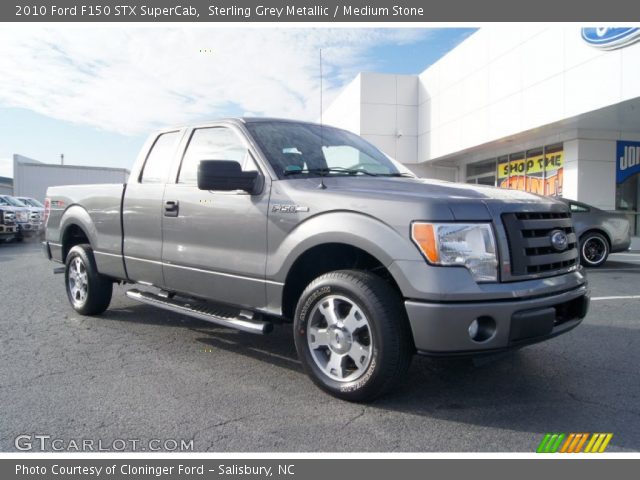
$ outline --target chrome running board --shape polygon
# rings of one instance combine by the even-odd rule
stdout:
[[[235,309],[232,307],[225,307],[202,301],[184,299],[182,300],[154,294],[149,292],[145,292],[134,289],[126,291],[126,296],[134,300],[170,311],[219,325],[254,334],[265,334],[271,332],[273,328],[273,323],[253,319],[254,314],[245,310]]]

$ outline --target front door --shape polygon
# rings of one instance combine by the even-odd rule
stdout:
[[[165,214],[163,225],[163,250],[164,276],[167,289],[230,304],[257,307],[265,305],[266,230],[270,182],[266,179],[261,193],[253,195],[243,191],[202,191],[197,188],[197,170],[200,160],[237,160],[246,171],[258,169],[241,134],[230,127],[220,126],[194,129],[191,133],[175,183],[167,183],[164,196]]]

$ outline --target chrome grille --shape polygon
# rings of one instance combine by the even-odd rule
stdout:
[[[503,214],[502,218],[508,240],[511,266],[511,275],[520,278],[528,276],[532,277],[547,274],[560,273],[574,267],[578,264],[578,255],[577,240],[570,214],[566,212],[521,212]],[[564,250],[559,251],[552,245],[551,236],[557,231],[561,231],[566,235],[567,245]]]
[[[2,219],[2,223],[9,226],[15,224],[15,213],[8,211],[2,211],[0,217]]]

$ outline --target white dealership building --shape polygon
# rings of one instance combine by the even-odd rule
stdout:
[[[324,111],[323,122],[345,128],[359,134],[422,176],[521,189],[578,200],[609,210],[626,210],[633,221],[635,235],[640,234],[640,223],[637,219],[640,201],[640,41],[640,28],[584,29],[573,26],[541,26],[491,27],[480,29],[423,72],[415,75],[360,73]]]

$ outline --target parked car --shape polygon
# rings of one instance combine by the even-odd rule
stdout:
[[[630,228],[630,222],[624,213],[605,211],[584,203],[567,199],[561,200],[569,206],[572,216],[576,233],[579,240],[580,256],[582,265],[589,267],[599,267],[605,263],[610,253],[622,252],[629,249],[631,243]]]
[[[35,210],[29,207],[14,197],[7,195],[0,195],[0,206],[9,206],[15,211],[18,234],[16,238],[18,241],[35,236],[39,233],[41,226],[41,218],[39,213]]]
[[[318,386],[340,398],[362,402],[389,391],[403,376],[414,353],[429,355],[477,355],[515,348],[563,334],[578,325],[588,310],[589,292],[578,254],[569,208],[561,202],[523,192],[421,179],[355,134],[328,126],[275,119],[232,119],[198,126],[168,129],[152,135],[139,154],[127,184],[49,187],[45,204],[49,206],[45,248],[46,257],[65,264],[65,286],[71,306],[82,315],[97,315],[109,307],[114,281],[140,285],[126,292],[130,299],[251,333],[268,333],[275,322],[292,321],[296,349],[304,369]]]
[[[13,240],[17,235],[17,227],[16,222],[15,213],[11,207],[4,206],[0,205],[0,241],[5,242],[9,242]]]
[[[37,200],[33,198],[29,197],[14,197],[18,200],[23,203],[30,208],[31,212],[31,220],[38,223],[38,229],[40,234],[44,234],[44,216],[45,208],[43,204]],[[37,217],[32,214],[36,213]]]

